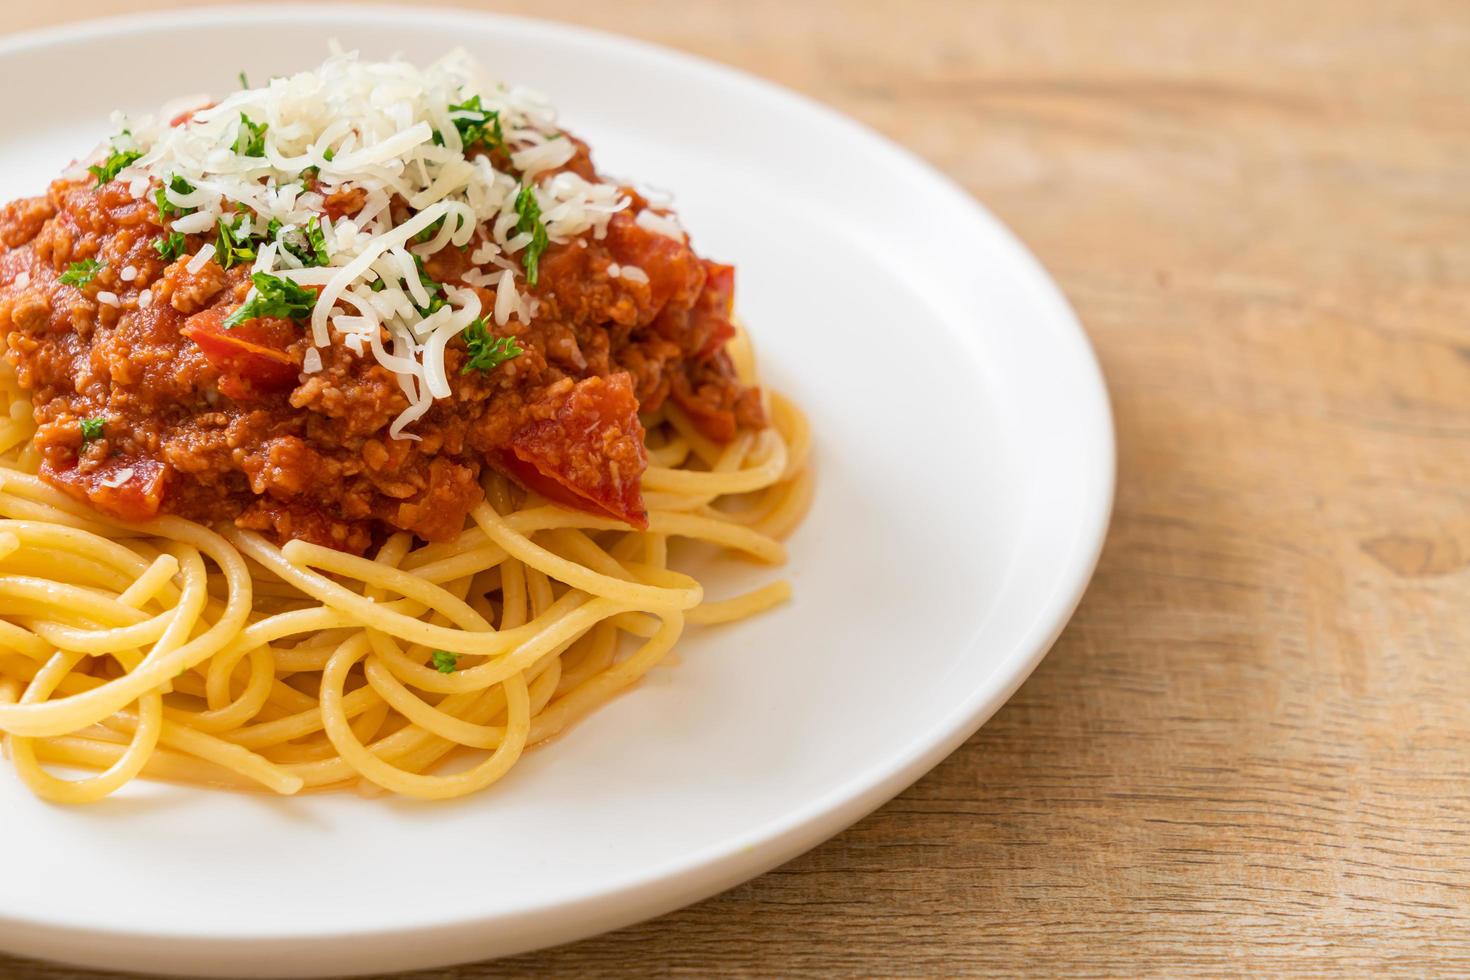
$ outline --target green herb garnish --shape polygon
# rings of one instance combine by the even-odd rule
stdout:
[[[249,89],[250,87],[247,76],[245,71],[241,70],[238,74],[238,78],[241,89]]]
[[[155,192],[155,201],[161,217],[189,214],[198,209],[180,207],[169,201],[164,188],[160,187]],[[178,175],[173,175],[167,187],[180,195],[192,193],[197,188],[184,178]]]
[[[187,249],[186,239],[184,233],[172,232],[154,240],[154,248],[165,262],[171,262],[181,257]]]
[[[237,264],[252,261],[256,258],[256,250],[249,231],[249,219],[243,219],[236,224],[229,224],[221,217],[218,221],[218,231],[215,247],[215,259],[226,271]]]
[[[448,105],[449,112],[462,114],[452,120],[461,137],[463,148],[468,149],[477,144],[484,144],[491,150],[503,145],[504,141],[498,111],[484,109],[479,94],[462,103]]]
[[[515,337],[496,337],[488,333],[483,318],[477,318],[467,326],[462,334],[469,357],[461,369],[461,376],[474,369],[487,373],[504,363],[524,354]]]
[[[459,655],[454,653],[436,649],[432,654],[432,664],[437,671],[444,674],[450,674],[456,671]]]
[[[265,153],[265,140],[264,135],[269,126],[265,124],[256,124],[248,116],[242,113],[240,119],[240,129],[232,149],[237,154],[249,157],[263,157]]]
[[[299,244],[290,237],[282,237],[279,221],[273,218],[267,237],[272,240],[279,239],[282,248],[307,266],[325,266],[329,264],[330,257],[324,233],[318,217],[313,216],[305,228],[298,233],[303,244]]]
[[[519,218],[516,229],[520,232],[532,234],[532,242],[526,247],[523,263],[529,285],[534,287],[538,284],[539,270],[539,260],[548,245],[548,236],[533,189],[530,185],[524,185],[518,193],[515,202],[515,208]]]
[[[223,322],[223,326],[228,329],[246,321],[263,317],[270,317],[295,320],[303,320],[311,316],[317,297],[316,293],[288,279],[262,272],[252,275],[253,289],[245,303]]]
[[[414,243],[419,244],[425,243],[429,241],[437,235],[442,227],[447,216],[441,216],[428,226],[417,233],[413,239]]]
[[[81,420],[79,424],[82,438],[83,449],[91,443],[104,437],[105,417],[94,418]]]
[[[314,215],[309,221],[305,231],[308,244],[314,257],[312,264],[322,266],[327,265],[330,260],[330,256],[324,233],[319,218]]]
[[[89,285],[105,264],[94,259],[85,259],[70,264],[67,270],[57,278],[63,284],[73,286],[80,289]]]
[[[94,165],[87,168],[90,173],[96,178],[96,187],[101,187],[115,178],[119,172],[143,156],[142,151],[130,150],[126,151],[114,150],[101,165]]]

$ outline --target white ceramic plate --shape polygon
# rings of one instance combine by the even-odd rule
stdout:
[[[815,426],[819,488],[812,515],[791,542],[796,601],[758,620],[686,636],[681,660],[528,758],[492,790],[461,802],[429,804],[338,795],[269,799],[141,783],[96,806],[65,810],[36,801],[0,766],[0,819],[6,843],[0,883],[0,948],[88,965],[197,974],[304,975],[424,967],[524,951],[625,925],[716,893],[803,852],[888,800],[953,750],[1003,703],[1043,656],[1080,598],[1104,536],[1113,488],[1113,440],[1105,391],[1085,337],[1055,286],[1021,245],[963,192],[901,149],[799,96],[710,63],[614,37],[531,21],[422,10],[273,8],[160,15],[89,24],[0,41],[0,90],[46,94],[10,103],[0,135],[0,195],[30,195],[108,132],[109,109],[144,111],[184,91],[228,92],[241,68],[256,79],[316,64],[331,36],[374,57],[399,52],[422,62],[463,44],[499,75],[549,93],[605,171],[671,189],[699,250],[739,267],[738,301],[771,381],[806,406]]]

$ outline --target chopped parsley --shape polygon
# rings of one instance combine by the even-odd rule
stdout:
[[[176,260],[182,256],[188,247],[184,233],[172,232],[155,239],[154,244],[155,249],[164,261],[169,262]]]
[[[79,424],[82,438],[83,449],[93,442],[103,438],[106,419],[104,416],[81,420]]]
[[[313,216],[309,221],[305,231],[307,241],[314,259],[308,264],[320,266],[326,266],[330,260],[330,256],[324,233],[318,217]]]
[[[253,261],[256,257],[256,250],[250,234],[248,217],[237,224],[228,223],[222,217],[218,221],[218,232],[216,241],[214,258],[226,271],[237,264]]]
[[[315,165],[306,166],[300,173],[298,180],[304,192],[312,190],[312,185],[319,179],[321,168]],[[335,156],[335,150],[328,146],[323,152],[323,157],[326,162],[331,163]]]
[[[93,165],[86,168],[96,179],[96,187],[101,187],[115,178],[119,172],[143,156],[142,151],[132,150],[123,151],[115,149],[101,165]]]
[[[449,113],[458,114],[453,122],[460,135],[464,149],[468,149],[477,144],[483,144],[492,150],[503,145],[504,139],[498,111],[484,109],[478,94],[462,103],[448,105]],[[442,136],[438,142],[442,145]]]
[[[160,187],[155,192],[155,202],[162,217],[167,217],[192,213],[197,209],[180,207],[169,201],[164,188]],[[174,175],[169,182],[168,188],[181,195],[192,193],[197,189],[182,176]]]
[[[272,219],[267,234],[267,240],[278,240],[283,250],[295,257],[306,267],[329,265],[330,255],[319,217],[313,216],[304,229],[294,229],[282,235],[282,227],[278,219]]]
[[[265,133],[268,128],[267,124],[257,124],[252,121],[249,116],[242,113],[240,119],[240,128],[232,150],[237,154],[249,157],[263,157],[265,153]]]
[[[419,244],[426,243],[438,234],[444,223],[446,216],[441,216],[428,226],[414,235],[413,242]]]
[[[459,658],[458,654],[436,649],[432,654],[432,663],[435,669],[444,674],[450,674],[456,671]]]
[[[523,185],[518,194],[514,205],[519,218],[516,228],[519,232],[532,234],[532,240],[525,250],[523,261],[528,283],[533,287],[537,286],[539,274],[539,260],[548,245],[548,236],[533,189],[530,185]]]
[[[105,264],[93,259],[85,259],[70,264],[67,270],[57,277],[62,284],[73,286],[80,289],[90,284],[95,277]]]
[[[228,329],[246,321],[263,317],[270,317],[295,320],[303,320],[311,316],[317,297],[315,292],[287,279],[262,272],[252,275],[253,289],[244,304],[223,322],[223,326]]]
[[[462,375],[474,369],[487,373],[504,363],[524,354],[515,337],[496,337],[488,333],[483,318],[477,318],[465,328],[463,335],[469,357],[460,370]]]

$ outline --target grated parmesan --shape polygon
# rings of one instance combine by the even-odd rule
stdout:
[[[181,100],[144,119],[113,116],[121,135],[101,146],[85,164],[123,147],[143,154],[117,176],[139,200],[160,192],[169,209],[170,231],[219,237],[221,249],[230,246],[224,231],[255,240],[250,269],[319,290],[310,319],[304,374],[321,371],[321,349],[334,344],[391,370],[410,405],[389,427],[393,438],[417,438],[405,429],[450,393],[445,346],[478,318],[529,323],[537,304],[521,281],[532,234],[522,230],[516,200],[524,185],[531,188],[549,243],[604,237],[612,215],[629,207],[630,199],[617,184],[590,181],[568,170],[546,176],[572,159],[577,146],[559,130],[554,109],[536,93],[491,82],[462,50],[422,69],[402,60],[366,62],[336,47],[320,67],[228,95],[216,103],[199,96]],[[459,281],[495,293],[486,311],[475,289],[439,282],[434,296],[421,280],[419,262],[448,247],[465,249],[478,267]],[[467,154],[458,123],[486,123],[482,112],[493,112],[514,173],[498,171],[486,153]],[[644,210],[637,219],[644,227],[683,241],[683,230],[672,217]],[[328,199],[348,190],[364,202],[357,213],[333,220],[324,213]],[[216,257],[216,245],[206,244],[186,262],[192,275]],[[318,259],[302,245],[313,220],[327,253]],[[244,127],[242,115],[264,129],[256,138]],[[624,266],[623,278],[637,281],[642,270]],[[235,150],[258,148],[258,156]]]
[[[649,207],[638,213],[635,219],[636,223],[647,230],[673,239],[682,243],[685,239],[684,229],[671,215],[657,213]]]
[[[202,269],[213,257],[215,253],[215,246],[212,244],[205,244],[198,253],[194,255],[186,265],[187,272],[192,275],[199,273]]]

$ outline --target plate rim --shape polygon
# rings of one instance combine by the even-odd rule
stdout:
[[[224,25],[264,14],[274,19],[303,22],[344,15],[369,26],[388,27],[406,17],[446,24],[504,25],[556,39],[629,49],[664,65],[703,75],[727,87],[785,101],[836,126],[901,167],[905,174],[943,192],[949,203],[1006,245],[1029,278],[1027,283],[1069,344],[1068,354],[1087,381],[1070,415],[1087,421],[1101,450],[1088,481],[1095,489],[1072,546],[1025,633],[997,663],[990,678],[892,754],[779,818],[609,886],[520,907],[510,914],[467,914],[439,925],[323,932],[246,932],[217,935],[72,926],[0,913],[0,942],[20,953],[96,964],[64,952],[80,938],[110,939],[122,944],[165,942],[187,947],[272,943],[317,945],[372,936],[376,939],[447,939],[479,926],[524,924],[526,942],[510,944],[501,957],[583,938],[668,913],[765,873],[850,827],[922,778],[988,721],[1028,678],[1064,630],[1091,581],[1107,535],[1116,492],[1116,436],[1110,400],[1095,349],[1065,294],[1023,241],[947,173],[889,137],[813,97],[722,62],[649,41],[577,24],[473,9],[392,4],[363,7],[334,1],[259,8],[241,5],[142,12],[82,20],[0,36],[0,59],[44,48],[146,34],[161,27],[190,29]],[[583,923],[574,929],[534,924],[556,910]],[[11,941],[22,932],[29,933],[28,950],[44,946],[56,952],[28,952]],[[414,961],[428,967],[463,961],[430,956]]]

